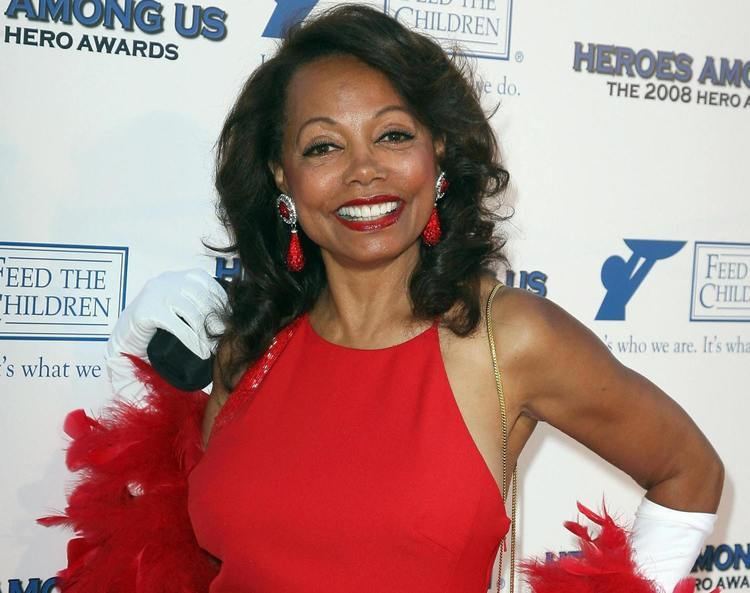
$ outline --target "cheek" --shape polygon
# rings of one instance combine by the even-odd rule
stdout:
[[[299,223],[306,235],[316,243],[320,244],[325,242],[325,231],[328,221],[330,207],[341,194],[341,177],[327,167],[298,167],[290,170],[287,179],[288,188],[297,210]]]
[[[308,211],[320,208],[325,202],[336,190],[340,184],[340,179],[331,168],[298,166],[290,168],[287,175],[287,182],[290,193],[300,211]]]
[[[417,199],[434,200],[434,186],[437,175],[437,164],[431,151],[423,150],[412,155],[412,158],[405,158],[400,161],[400,173],[405,183]]]

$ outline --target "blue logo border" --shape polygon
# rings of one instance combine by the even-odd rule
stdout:
[[[505,55],[491,55],[483,54],[480,52],[460,52],[460,55],[483,59],[488,59],[504,61],[510,61],[512,28],[513,0],[508,0],[508,12],[507,10],[508,28],[507,43],[505,48]],[[384,10],[385,14],[389,14],[388,8],[390,0],[384,0]],[[426,32],[425,34],[429,36]]]
[[[690,299],[689,314],[689,320],[692,322],[750,322],[750,319],[716,318],[694,318],[694,296],[696,285],[696,266],[698,247],[700,245],[722,245],[743,246],[750,247],[750,243],[719,241],[695,241],[694,246]]]
[[[124,255],[120,279],[121,285],[120,306],[119,311],[124,310],[126,297],[127,283],[127,275],[129,252],[129,248],[125,246],[114,246],[67,244],[43,243],[0,241],[0,247],[21,247],[44,248],[75,249],[82,249],[98,251],[110,250],[111,251],[121,251]],[[22,336],[18,335],[10,336],[5,336],[0,333],[0,340],[46,341],[71,341],[94,342],[104,342],[108,340],[109,336],[88,337],[64,336]]]

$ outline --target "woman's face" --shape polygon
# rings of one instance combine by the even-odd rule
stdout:
[[[438,172],[437,154],[443,148],[412,114],[384,74],[349,56],[323,58],[301,67],[292,78],[288,89],[281,163],[271,165],[277,186],[295,201],[300,225],[308,237],[321,247],[325,258],[330,256],[344,266],[376,265],[395,258],[411,249],[416,250],[419,237],[429,218],[434,202],[434,187]]]

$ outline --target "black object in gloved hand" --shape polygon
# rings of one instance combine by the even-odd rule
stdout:
[[[151,365],[163,378],[176,388],[185,391],[193,391],[202,389],[212,382],[212,372],[215,355],[211,355],[208,359],[202,359],[185,346],[182,342],[171,333],[159,328],[149,343],[147,349],[147,354]],[[226,291],[228,285],[227,280],[217,280]]]

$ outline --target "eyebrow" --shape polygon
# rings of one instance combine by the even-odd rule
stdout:
[[[327,123],[331,125],[338,125],[338,122],[333,118],[325,116],[315,116],[305,121],[300,127],[297,135],[296,142],[299,143],[299,138],[304,128],[309,125],[318,122]],[[382,108],[375,113],[374,119],[380,117],[386,113],[393,111],[400,111],[411,115],[410,111],[403,107],[398,105],[389,105]]]

